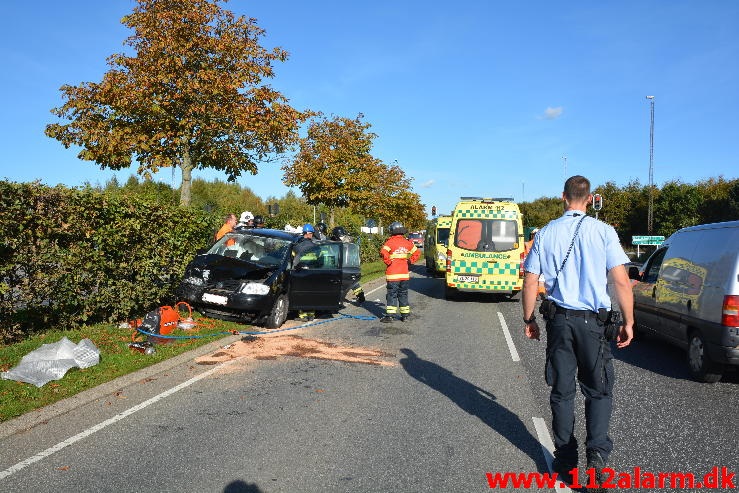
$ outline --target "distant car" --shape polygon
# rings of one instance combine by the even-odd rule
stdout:
[[[423,234],[419,232],[415,232],[408,234],[408,239],[412,241],[416,247],[421,248],[423,248],[424,240]]]
[[[183,279],[177,290],[177,295],[203,314],[214,318],[260,324],[268,328],[279,328],[294,310],[335,312],[342,308],[342,301],[351,287],[361,278],[359,250],[356,244],[333,241],[316,241],[313,247],[294,259],[294,250],[301,238],[299,234],[267,229],[249,229],[227,234],[217,242],[206,252],[195,257],[186,268]]]

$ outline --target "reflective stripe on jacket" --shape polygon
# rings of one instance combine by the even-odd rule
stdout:
[[[383,260],[387,266],[386,271],[386,281],[395,281],[410,280],[408,262],[408,258],[413,263],[417,261],[420,256],[420,251],[413,243],[402,235],[394,235],[389,238],[382,247],[380,251]]]

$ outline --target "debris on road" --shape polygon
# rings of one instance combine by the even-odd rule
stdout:
[[[389,355],[377,349],[340,346],[329,342],[305,338],[295,335],[260,338],[246,338],[220,349],[214,353],[197,358],[196,363],[203,365],[213,365],[238,358],[245,357],[261,360],[270,359],[276,359],[280,356],[288,356],[317,359],[332,360],[392,367],[395,363],[379,359]]]

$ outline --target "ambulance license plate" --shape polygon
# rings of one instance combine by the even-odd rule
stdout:
[[[477,283],[479,280],[479,276],[471,275],[458,275],[456,279],[456,282],[465,283]]]
[[[216,295],[208,293],[204,293],[202,296],[202,301],[225,306],[228,302],[228,298],[224,296]]]

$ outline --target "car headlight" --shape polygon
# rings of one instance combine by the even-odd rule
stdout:
[[[262,283],[250,282],[246,282],[241,285],[240,293],[245,294],[264,295],[268,294],[270,290],[269,286]]]
[[[437,257],[438,261],[442,262],[446,262],[447,258],[445,254],[440,252],[437,255]]]
[[[184,282],[187,283],[198,286],[202,286],[206,283],[205,282],[202,278],[192,276],[184,279]]]

